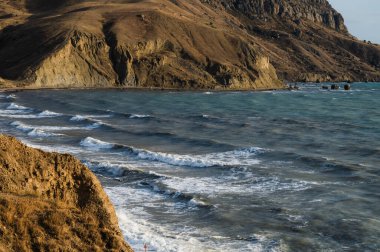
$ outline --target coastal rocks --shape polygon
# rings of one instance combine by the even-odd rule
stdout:
[[[339,85],[335,84],[332,84],[331,86],[331,90],[338,90],[340,88]]]
[[[73,157],[66,154],[48,153],[27,147],[12,137],[0,135],[0,250],[9,251],[124,251],[133,251],[124,241],[119,229],[116,216],[113,207],[97,179],[90,170]]]

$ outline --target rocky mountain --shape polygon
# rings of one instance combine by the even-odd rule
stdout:
[[[257,89],[280,88],[285,84],[280,80],[293,81],[373,81],[380,80],[380,46],[360,41],[350,35],[340,14],[334,10],[326,0],[96,0],[4,0],[0,5],[0,85],[35,88],[44,87],[135,87],[233,89]]]
[[[124,241],[118,226],[117,219],[113,207],[94,174],[76,159],[69,155],[45,152],[27,147],[14,138],[0,135],[0,251],[109,251],[123,251],[128,252],[133,250]]]

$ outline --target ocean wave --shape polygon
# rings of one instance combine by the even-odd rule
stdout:
[[[22,110],[6,109],[1,109],[0,112],[2,114],[5,116],[8,115],[23,115],[28,114],[31,112],[28,110]]]
[[[71,116],[70,121],[83,121],[87,119],[87,117],[85,116],[80,115],[76,115],[72,117]]]
[[[45,117],[55,117],[62,116],[63,114],[47,110],[44,110],[44,111],[38,114],[38,116],[42,118]]]
[[[153,172],[146,172],[139,170],[136,166],[123,162],[99,161],[89,161],[83,160],[85,161],[81,161],[90,168],[93,172],[109,177],[115,177],[119,178],[124,177],[128,182],[135,181],[139,181],[149,179],[156,179],[164,177]]]
[[[94,124],[82,127],[70,126],[52,126],[32,125],[26,124],[19,121],[15,121],[10,124],[10,125],[14,126],[18,129],[22,131],[30,133],[30,136],[35,136],[39,133],[45,132],[46,134],[45,136],[47,136],[48,132],[47,134],[46,132],[53,131],[53,132],[57,131],[61,131],[82,130],[91,130],[100,126]],[[58,134],[52,134],[49,136],[60,135]],[[34,132],[34,133],[31,132],[35,131]]]
[[[97,149],[110,149],[114,148],[126,150],[129,154],[133,154],[138,159],[146,160],[163,163],[175,166],[184,166],[197,168],[201,168],[219,166],[229,166],[252,165],[259,164],[260,160],[253,158],[256,154],[264,152],[265,150],[261,148],[255,147],[243,148],[231,151],[199,155],[181,154],[176,154],[160,152],[156,152],[129,146],[112,143],[104,141],[91,137],[87,137],[81,141],[81,145],[87,147]]]
[[[49,132],[44,131],[40,129],[34,129],[29,132],[28,131],[28,136],[35,137],[46,137],[57,136],[61,136],[64,134],[61,134]]]
[[[16,104],[17,103],[12,103],[6,108],[9,110],[24,110],[22,111],[27,110],[31,110],[30,108]]]
[[[254,147],[237,150],[217,153],[213,153],[201,155],[177,154],[166,153],[162,152],[156,152],[140,149],[133,149],[133,152],[136,154],[137,158],[147,160],[160,162],[176,166],[185,166],[197,168],[201,168],[219,166],[233,166],[248,165],[252,165],[260,163],[259,159],[248,158],[262,150],[262,149]]]
[[[326,157],[318,156],[306,155],[290,152],[284,152],[276,151],[269,154],[285,162],[297,162],[301,163],[304,169],[308,169],[312,171],[317,171],[317,172],[334,174],[338,176],[343,176],[347,178],[351,178],[356,179],[358,175],[356,172],[361,169],[360,164],[356,164],[344,162]],[[361,148],[356,148],[355,151],[358,152]]]
[[[14,94],[9,94],[11,95],[7,95],[6,98],[9,99],[15,99],[16,97],[16,95]]]
[[[201,198],[194,195],[183,193],[179,191],[175,191],[160,182],[162,179],[166,179],[168,176],[158,174],[151,171],[147,172],[140,170],[135,166],[128,163],[115,161],[116,162],[104,161],[81,161],[86,165],[94,172],[102,175],[107,177],[111,177],[118,178],[119,181],[131,183],[132,182],[139,182],[140,186],[144,187],[148,186],[150,188],[155,192],[170,198],[174,200],[182,202],[186,202],[191,207],[213,207],[206,200]],[[105,144],[107,143],[97,141],[92,139],[86,139],[89,141],[83,145],[90,146],[97,146],[103,145],[105,148],[110,147]]]
[[[240,176],[233,176],[209,177],[188,177],[184,178],[174,177],[162,179],[161,182],[173,190],[186,194],[194,194],[203,195],[209,198],[215,197],[218,195],[250,195],[259,193],[262,194],[274,193],[280,191],[302,191],[308,189],[317,184],[313,182],[281,179],[277,177],[257,177],[253,175],[252,177],[244,179],[240,179]]]
[[[151,115],[141,114],[133,114],[129,116],[129,118],[134,119],[150,118],[152,117]]]
[[[112,116],[110,115],[75,115],[70,118],[70,121],[81,121],[90,120],[94,121],[94,118],[108,118]]]
[[[77,128],[82,128],[88,130],[96,129],[106,124],[102,123],[104,122],[98,121],[90,125],[83,127],[79,127]]]
[[[81,141],[80,144],[80,145],[85,147],[94,149],[98,150],[103,149],[111,149],[115,147],[115,144],[110,143],[108,142],[102,141],[98,139],[90,137],[87,137]]]
[[[232,145],[227,143],[219,142],[211,139],[197,138],[193,138],[185,136],[179,136],[174,133],[169,132],[147,131],[134,131],[122,129],[120,129],[124,132],[133,135],[137,136],[150,137],[161,137],[172,142],[177,142],[182,144],[185,143],[198,146],[211,147],[225,150],[230,149],[232,149],[237,146]]]
[[[214,206],[211,204],[207,202],[207,200],[200,197],[194,194],[189,193],[185,193],[180,191],[173,190],[172,188],[168,188],[165,184],[161,183],[162,180],[169,179],[166,177],[157,177],[159,183],[155,183],[147,184],[156,192],[165,195],[173,199],[185,202],[187,203],[189,207],[213,208]]]
[[[31,119],[50,118],[55,117],[62,116],[62,114],[46,110],[38,114],[30,114],[30,111],[28,110],[11,110],[8,109],[4,110],[0,110],[0,117],[5,117],[19,119]]]
[[[145,207],[154,207],[165,200],[165,196],[153,193],[148,190],[137,189],[124,187],[106,187],[105,190],[115,207],[121,229],[126,240],[136,251],[142,248],[146,242],[149,248],[159,252],[168,251],[204,251],[204,246],[201,241],[197,240],[196,233],[201,231],[187,226],[169,225],[163,223],[158,226],[148,220],[150,214],[146,211]],[[160,204],[160,211],[173,211],[178,213],[179,210],[175,203],[166,202]],[[125,206],[128,206],[128,211],[125,210]],[[127,202],[127,196],[129,199]]]
[[[5,110],[0,110],[0,117],[4,117],[18,119],[30,119],[41,118],[36,115],[21,113],[11,113],[15,111]]]
[[[278,245],[269,237],[263,235],[251,234],[254,239],[236,239],[235,237],[221,236],[219,232],[214,231],[208,228],[197,227],[189,223],[184,223],[180,225],[172,225],[171,221],[163,222],[160,219],[160,225],[156,224],[154,217],[150,212],[151,209],[158,211],[164,215],[168,216],[168,220],[173,215],[180,217],[187,216],[191,202],[187,204],[167,201],[165,195],[156,194],[148,190],[125,187],[105,187],[105,190],[115,207],[116,212],[122,232],[127,242],[137,251],[141,250],[145,244],[148,244],[148,248],[153,251],[162,252],[172,252],[177,251],[181,252],[194,251],[201,252],[212,251],[216,248],[221,251],[281,251]],[[199,237],[210,237],[210,240],[199,239]]]

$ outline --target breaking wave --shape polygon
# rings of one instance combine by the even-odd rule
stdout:
[[[183,154],[176,154],[161,152],[156,152],[138,148],[110,143],[91,137],[87,137],[80,142],[82,146],[95,149],[125,149],[128,153],[133,155],[139,159],[163,163],[175,166],[184,166],[197,168],[201,168],[217,166],[229,166],[252,165],[258,164],[261,162],[256,158],[252,158],[257,154],[265,151],[264,149],[256,147],[250,147],[224,152],[212,153],[199,155]]]

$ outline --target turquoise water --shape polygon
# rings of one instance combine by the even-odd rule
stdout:
[[[116,209],[124,236],[138,252],[146,242],[152,251],[380,251],[380,186],[380,84],[352,84],[352,91],[321,91],[320,86],[302,85],[300,91],[254,92],[161,92],[109,90],[70,90],[28,91],[13,93],[0,93],[0,131],[15,136],[31,146],[73,154],[85,162],[101,180]]]

